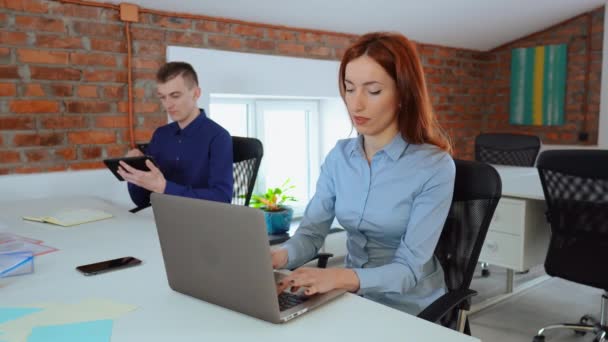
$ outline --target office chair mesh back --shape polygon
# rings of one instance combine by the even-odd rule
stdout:
[[[545,263],[546,272],[550,275],[608,290],[608,279],[603,272],[606,268],[604,253],[608,250],[608,151],[575,150],[545,151],[539,159],[538,168],[547,206],[547,218],[551,226],[552,235]]]
[[[241,137],[232,137],[233,143],[233,191],[232,204],[242,205],[246,206],[249,205],[259,168],[263,155],[263,148],[262,144],[258,139]]]
[[[510,134],[488,133],[477,136],[475,142],[475,160],[483,162],[493,164],[516,166],[534,166],[540,147],[540,140],[537,136],[514,134]]]
[[[443,268],[448,292],[468,289],[472,280],[476,265],[495,209],[501,196],[501,182],[500,177],[495,169],[487,164],[471,161],[455,160],[456,166],[456,178],[452,204],[436,249],[435,254]],[[444,326],[454,326],[457,310],[441,319]]]

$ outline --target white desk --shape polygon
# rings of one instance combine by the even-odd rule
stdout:
[[[247,341],[251,340],[282,341],[391,341],[395,340],[472,342],[479,340],[425,321],[351,294],[346,295],[316,310],[283,325],[274,325],[172,291],[168,286],[155,227],[150,210],[132,215],[127,208],[96,197],[73,198],[21,201],[10,203],[0,203],[0,220],[11,232],[41,240],[60,251],[35,258],[35,274],[0,279],[1,306],[17,306],[49,301],[72,303],[93,297],[108,299],[127,304],[138,305],[138,309],[115,320],[111,341]],[[40,223],[21,221],[21,215],[49,212],[55,209],[76,206],[98,208],[112,213],[115,218],[66,229]],[[143,259],[142,266],[90,277],[84,276],[74,270],[74,266],[129,255]]]
[[[550,237],[550,227],[545,217],[545,209],[544,196],[537,169],[533,167],[517,167],[493,165],[500,175],[502,182],[502,196],[497,207],[484,243],[479,260],[491,264],[507,268],[507,281],[506,296],[501,296],[475,306],[471,311],[478,311],[503,299],[510,294],[517,292],[534,285],[546,279],[546,277],[541,277],[515,290],[513,288],[513,271],[524,271],[533,266],[544,263]]]

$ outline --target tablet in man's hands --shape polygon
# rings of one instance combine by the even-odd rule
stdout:
[[[123,177],[118,173],[119,163],[121,161],[125,162],[125,163],[134,168],[143,171],[151,171],[146,164],[146,160],[149,160],[155,165],[154,159],[150,156],[137,156],[135,157],[125,157],[110,159],[105,159],[104,163],[116,177],[119,181],[124,181]]]

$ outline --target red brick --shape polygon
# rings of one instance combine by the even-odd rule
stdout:
[[[231,36],[212,35],[208,35],[207,40],[208,38],[208,44],[213,47],[232,49],[236,50],[241,48],[242,44],[241,40],[237,38],[229,37]]]
[[[167,31],[165,39],[167,43],[173,43],[193,45],[202,45],[204,42],[204,38],[203,34],[197,33],[185,32],[181,32]]]
[[[126,71],[102,70],[96,70],[90,71],[88,70],[84,72],[84,80],[92,82],[112,82],[127,83],[127,75]]]
[[[20,161],[20,156],[19,152],[13,151],[0,151],[0,163],[4,164],[15,163],[19,163]]]
[[[309,54],[311,54],[313,56],[325,57],[329,57],[331,54],[331,49],[327,47],[312,47],[311,49],[310,47]]]
[[[49,154],[48,150],[28,150],[30,151],[25,151],[26,160],[29,162],[38,162],[45,161],[49,159]]]
[[[17,1],[9,0],[0,0],[0,7],[5,8],[12,10],[29,12],[38,13],[48,13],[48,5],[46,1],[34,0],[21,0]]]
[[[0,83],[0,97],[11,96],[15,96],[16,94],[16,85],[11,83]]]
[[[15,173],[20,174],[24,174],[41,173],[45,170],[44,169],[40,167],[35,167],[25,166],[23,167],[17,167],[14,171]]]
[[[54,117],[49,117],[41,119],[41,124],[43,128],[48,129],[64,129],[83,128],[87,126],[87,121],[85,117],[81,116],[52,116]]]
[[[251,49],[260,50],[274,50],[276,46],[274,41],[264,40],[248,40],[246,44],[247,48]]]
[[[296,39],[296,33],[288,31],[282,30],[278,30],[270,29],[266,32],[268,32],[268,38],[276,40],[295,41]]]
[[[33,134],[29,133],[24,134],[16,134],[13,139],[13,144],[17,146],[52,146],[59,145],[63,144],[64,140],[64,135],[60,133],[35,133]]]
[[[133,40],[141,41],[144,40],[159,41],[163,41],[165,37],[165,31],[163,30],[150,29],[146,28],[131,27],[131,36]],[[201,31],[198,28],[197,31]]]
[[[14,116],[12,117],[0,117],[0,130],[29,130],[35,128],[35,121],[32,117]],[[1,146],[1,141],[0,144]]]
[[[321,35],[315,33],[305,32],[300,32],[298,35],[298,40],[299,42],[310,43],[320,43],[321,41]]]
[[[19,79],[20,77],[18,73],[18,67],[14,65],[10,65],[12,66],[0,66],[0,79]]]
[[[134,57],[136,58],[133,58],[132,64],[135,69],[145,69],[158,70],[164,63],[163,61],[157,60],[152,60],[139,57]]]
[[[234,34],[241,36],[247,36],[252,37],[263,38],[265,34],[265,29],[263,28],[249,25],[235,24],[231,26],[231,32]]]
[[[71,96],[72,94],[72,85],[68,84],[52,84],[51,87],[51,91],[54,96],[60,97],[64,97]]]
[[[343,47],[345,48],[349,46],[353,40],[354,40],[355,36],[350,37],[342,36],[326,36],[324,40],[328,44],[332,46]]]
[[[55,101],[39,100],[14,100],[10,102],[9,108],[11,112],[16,113],[54,113],[59,111],[59,103]]]
[[[147,116],[144,118],[143,127],[146,128],[157,128],[166,124],[167,124],[167,117],[164,115],[160,116]]]
[[[10,55],[10,51],[12,51],[8,48],[2,47],[0,47],[0,57],[8,57]]]
[[[134,105],[134,112],[137,113],[154,113],[159,111],[161,106],[157,103],[144,103],[136,102],[132,105]],[[118,112],[125,113],[129,112],[128,111],[128,102],[119,102],[118,105]]]
[[[128,128],[128,120],[127,116],[100,116],[95,118],[95,127],[102,128]]]
[[[13,45],[21,45],[25,44],[27,40],[27,36],[25,32],[15,32],[4,31],[0,32],[0,42],[2,42],[2,44]]]
[[[222,33],[226,34],[230,32],[230,26],[231,24],[223,22],[209,21],[204,20],[206,21],[198,22],[196,23],[195,28],[196,31],[202,31],[209,32]]]
[[[69,148],[63,148],[55,150],[55,156],[61,159],[66,160],[75,160],[77,156],[76,149],[72,147],[67,147]]]
[[[65,106],[66,104],[66,111],[72,113],[95,113],[110,112],[110,104],[107,102],[80,101],[76,102],[66,101]]]
[[[100,39],[90,38],[91,45],[91,49],[94,50],[113,52],[122,53],[126,53],[127,51],[126,43],[124,40]]]
[[[36,66],[30,66],[31,79],[57,80],[66,80],[77,81],[81,79],[81,71],[77,69],[67,68],[59,68]]]
[[[23,92],[25,97],[41,97],[46,95],[46,94],[41,84],[35,83],[37,84],[26,84]]]
[[[82,147],[81,150],[81,155],[82,159],[88,160],[89,159],[96,159],[101,157],[102,155],[102,148],[98,146],[91,146],[87,147]]]
[[[49,51],[41,50],[20,49],[16,51],[20,62],[25,63],[57,64],[67,64],[68,60],[68,53],[66,52]]]
[[[103,98],[108,99],[122,99],[125,95],[127,92],[127,90],[126,86],[106,86],[104,87],[103,88]]]
[[[166,48],[165,44],[157,42],[136,42],[134,50],[139,55],[147,56],[152,55],[157,55],[164,56]]]
[[[281,53],[292,55],[304,55],[305,53],[305,46],[303,45],[291,43],[282,43],[278,44],[278,51]]]
[[[70,53],[70,60],[71,64],[93,66],[117,67],[116,56],[107,54],[81,53]]]
[[[80,131],[78,132],[69,132],[68,137],[69,143],[74,144],[108,144],[116,142],[116,133],[109,131]]]
[[[173,29],[188,29],[192,28],[192,20],[183,18],[174,17],[158,16],[154,16],[153,19],[154,23],[163,27]]]
[[[77,17],[83,18],[98,19],[101,13],[101,9],[97,7],[62,3],[61,5],[53,8],[52,13],[62,16]]]
[[[83,49],[82,38],[51,35],[42,35],[38,34],[36,38],[35,46],[42,48],[73,49]]]
[[[20,29],[31,31],[54,32],[66,32],[66,28],[64,23],[62,20],[45,18],[41,17],[17,16],[15,19],[15,26]]]
[[[104,168],[105,166],[102,161],[96,161],[94,162],[81,162],[70,164],[69,168],[73,170],[97,169]]]
[[[85,98],[97,98],[98,96],[97,90],[97,86],[91,85],[80,85],[79,87],[78,85],[76,92],[77,96]]]
[[[154,132],[154,129],[135,129],[134,133],[135,141],[150,141],[151,138]]]
[[[126,154],[128,149],[126,145],[108,145],[106,148],[106,154],[108,158],[115,158],[123,156]]]
[[[73,24],[73,28],[76,34],[84,36],[103,36],[110,37],[114,39],[120,40],[124,39],[124,30],[123,25],[119,24],[109,24],[92,22],[76,21]]]

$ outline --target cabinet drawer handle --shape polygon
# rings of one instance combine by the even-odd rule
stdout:
[[[485,245],[489,251],[496,252],[498,249],[498,243],[494,241],[489,241],[485,243]]]

